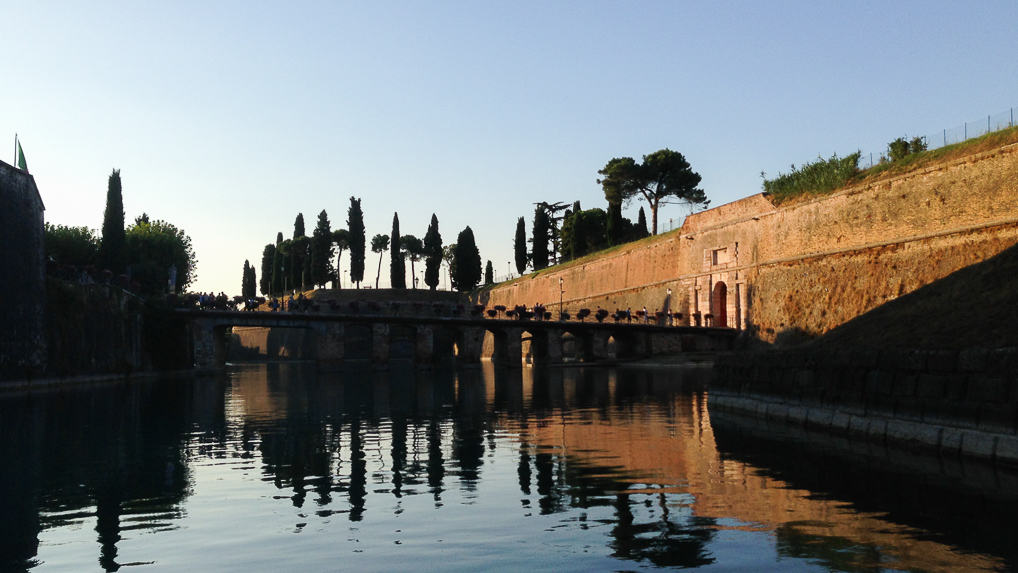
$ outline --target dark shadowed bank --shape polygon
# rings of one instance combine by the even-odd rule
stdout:
[[[992,258],[963,269],[857,317],[816,340],[793,348],[739,353],[716,362],[711,404],[720,410],[800,426],[807,429],[948,455],[960,455],[1008,465],[1018,465],[1018,346],[1015,334],[1018,318],[1018,247],[1013,247]]]

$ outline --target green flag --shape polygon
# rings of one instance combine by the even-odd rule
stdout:
[[[17,143],[17,164],[18,168],[24,171],[28,172],[27,164],[25,158],[23,150],[19,140]]]

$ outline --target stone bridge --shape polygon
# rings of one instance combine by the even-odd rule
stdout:
[[[339,367],[348,362],[386,363],[401,360],[426,365],[454,359],[461,363],[471,363],[486,359],[500,365],[510,366],[555,364],[569,361],[588,362],[642,358],[656,354],[730,349],[737,332],[733,329],[641,324],[470,318],[462,317],[432,317],[356,314],[175,310],[175,315],[186,321],[190,335],[192,363],[197,369],[225,366],[231,328],[236,327],[296,328],[312,332],[315,361],[324,369]]]

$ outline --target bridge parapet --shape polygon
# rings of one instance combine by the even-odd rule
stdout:
[[[431,317],[212,311],[174,311],[189,322],[194,367],[206,368],[224,366],[226,359],[231,327],[301,328],[312,333],[314,358],[322,368],[337,368],[350,361],[385,363],[395,359],[407,359],[424,366],[449,359],[471,364],[486,358],[505,366],[558,364],[568,360],[595,362],[613,359],[625,360],[695,350],[721,350],[730,348],[737,332],[729,329],[610,323]],[[568,339],[573,340],[571,352],[566,349]]]

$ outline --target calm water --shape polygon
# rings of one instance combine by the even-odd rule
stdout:
[[[240,366],[223,377],[147,381],[0,399],[0,569],[41,571],[130,570],[190,571],[479,570],[579,571],[679,567],[733,570],[999,570],[1017,567],[1016,476],[954,460],[932,460],[833,442],[814,446],[710,411],[704,369],[649,368],[455,371],[323,374],[295,365]]]

